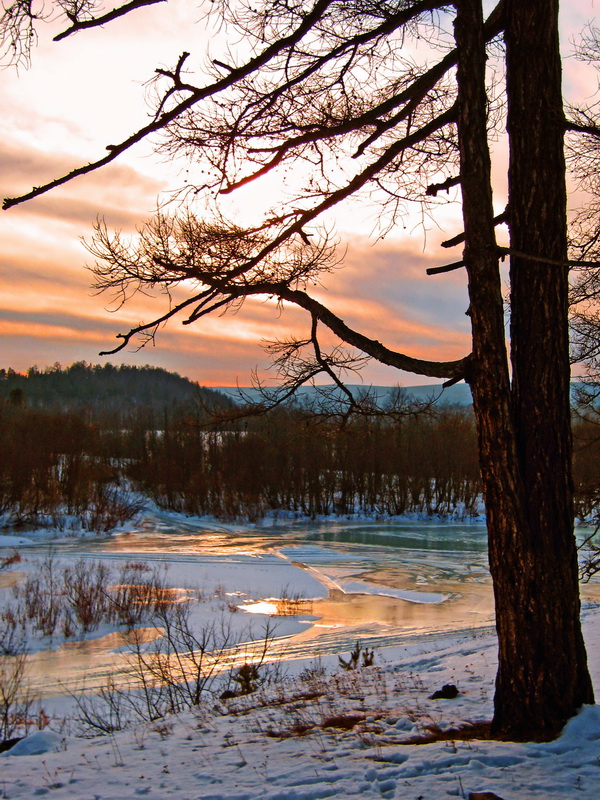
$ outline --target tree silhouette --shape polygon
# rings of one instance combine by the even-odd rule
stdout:
[[[219,0],[209,13],[222,15],[242,53],[212,60],[207,81],[192,82],[184,52],[172,70],[156,70],[157,101],[151,121],[93,162],[3,205],[6,209],[107,164],[145,137],[161,131],[160,150],[203,162],[207,173],[201,184],[190,188],[181,211],[156,215],[131,242],[99,225],[91,250],[97,256],[96,287],[129,296],[132,290],[184,290],[188,293],[157,318],[120,335],[119,351],[136,337],[152,338],[159,325],[178,315],[188,325],[215,311],[239,307],[248,296],[266,296],[299,306],[308,313],[309,330],[304,340],[286,340],[273,346],[274,359],[285,377],[284,394],[321,373],[343,389],[342,371],[360,365],[366,356],[415,374],[469,382],[472,390],[489,535],[490,566],[494,583],[499,650],[493,732],[510,738],[553,736],[582,703],[594,702],[580,625],[572,494],[568,330],[568,271],[564,137],[567,128],[561,92],[561,65],[558,41],[558,0],[501,0],[484,22],[481,0],[338,0],[230,2]],[[459,186],[465,229],[446,243],[464,246],[461,260],[432,271],[467,270],[473,353],[451,363],[422,360],[392,349],[350,326],[309,292],[311,284],[340,261],[334,245],[318,221],[339,203],[367,195],[378,205],[384,226],[394,227],[407,202],[432,210],[439,192]],[[196,199],[228,192],[299,162],[310,172],[307,186],[253,227],[244,229],[218,215],[201,219]],[[510,147],[508,209],[500,216],[493,213],[489,133],[492,118],[506,132]],[[108,21],[93,4],[72,5],[60,0],[70,24],[64,35]],[[510,258],[510,356],[506,347],[499,260]],[[491,44],[506,76],[503,88],[491,86],[485,68]],[[409,58],[403,46],[417,39],[432,43],[431,60],[424,64]],[[498,247],[494,229],[502,221],[509,225],[510,247]],[[327,352],[319,339],[324,327],[338,337],[340,345]],[[15,27],[7,29],[14,54],[27,56]],[[28,2],[17,0],[22,30],[31,22]],[[112,13],[122,14],[143,4],[135,2]]]

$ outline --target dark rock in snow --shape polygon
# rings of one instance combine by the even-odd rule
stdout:
[[[468,800],[504,800],[494,793],[490,791],[484,791],[482,792],[473,792],[469,793]]]
[[[453,699],[457,697],[459,693],[457,687],[453,684],[445,684],[441,689],[436,691],[431,695],[429,699]]]
[[[4,752],[10,749],[15,745],[22,740],[23,737],[14,737],[16,738],[7,739],[0,742],[0,752]]]

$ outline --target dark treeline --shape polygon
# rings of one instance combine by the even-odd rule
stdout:
[[[139,506],[139,500],[134,499],[124,474],[129,459],[135,458],[147,432],[161,428],[165,418],[203,422],[213,408],[230,409],[233,403],[222,394],[202,387],[176,374],[157,368],[86,364],[79,362],[64,368],[59,365],[40,371],[35,366],[22,375],[11,369],[0,369],[0,524],[7,526],[40,524],[60,528],[77,528],[106,531],[130,518]]]
[[[96,420],[107,426],[127,423],[131,415],[138,417],[141,409],[157,413],[166,409],[173,414],[180,415],[197,405],[211,407],[217,405],[229,409],[232,405],[231,401],[220,392],[205,388],[175,373],[151,366],[135,367],[125,365],[115,366],[111,364],[94,365],[83,362],[77,362],[65,368],[58,364],[40,371],[37,367],[30,367],[24,375],[10,369],[0,369],[0,399],[15,405],[24,404],[28,406],[57,412],[74,411],[84,411],[90,419]]]
[[[269,511],[284,510],[311,516],[326,514],[346,515],[356,513],[390,515],[417,512],[429,514],[476,513],[481,492],[472,417],[468,410],[446,407],[431,415],[416,415],[394,422],[379,418],[360,418],[342,428],[335,422],[312,419],[293,409],[280,409],[249,423],[244,430],[209,433],[193,426],[174,425],[145,437],[141,457],[131,463],[128,473],[138,488],[163,508],[229,519],[244,517],[259,518]]]
[[[283,510],[310,516],[326,514],[364,514],[397,515],[412,512],[434,515],[472,515],[480,512],[481,490],[473,414],[469,407],[440,406],[434,413],[412,415],[395,422],[378,417],[359,418],[342,428],[335,421],[318,421],[293,409],[280,409],[248,423],[243,430],[208,432],[188,419],[167,421],[160,431],[147,431],[135,437],[136,450],[127,467],[126,474],[140,492],[152,498],[161,508],[227,519],[245,518],[258,519],[270,511]],[[574,420],[576,516],[584,520],[600,506],[600,430],[594,418],[578,417]]]
[[[148,496],[161,508],[224,519],[257,519],[268,513],[283,511],[309,516],[365,514],[387,516],[414,512],[430,515],[473,515],[480,511],[481,491],[473,417],[470,407],[443,406],[393,420],[383,417],[358,417],[344,426],[293,407],[276,409],[263,416],[207,428],[209,393],[200,398],[186,387],[183,397],[174,393],[157,400],[168,381],[163,370],[125,368],[121,369],[75,365],[69,369],[40,372],[30,370],[28,376],[3,373],[0,383],[0,521],[6,526],[41,524],[106,531],[130,518]],[[589,518],[600,505],[600,438],[596,415],[589,413],[574,419],[575,446],[576,512],[580,518]],[[93,400],[85,400],[86,385],[105,377],[109,386]],[[161,381],[145,394],[139,387],[153,377]],[[67,385],[72,386],[71,403],[61,408]],[[221,410],[229,403],[214,392]],[[116,386],[115,373],[123,375],[120,390]],[[152,402],[140,401],[150,395]]]
[[[600,524],[600,408],[593,406],[586,406],[584,410],[576,415],[573,426],[574,438],[574,462],[575,504],[576,516],[583,520],[593,518]]]
[[[136,510],[136,502],[125,492],[120,490],[120,468],[111,456],[106,437],[98,427],[76,412],[50,412],[26,407],[22,404],[0,403],[0,513],[6,526],[42,524],[49,527],[107,531],[131,517]]]

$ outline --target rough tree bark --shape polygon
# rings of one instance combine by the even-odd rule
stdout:
[[[478,430],[481,469],[485,493],[491,570],[494,583],[499,652],[493,732],[511,738],[553,737],[582,704],[594,702],[580,625],[576,551],[573,530],[567,313],[568,268],[511,256],[511,354],[513,381],[511,388],[504,339],[504,316],[493,222],[490,161],[486,132],[485,53],[480,1],[460,0],[455,24],[458,49],[459,122],[466,266],[469,278],[474,358],[470,378]],[[512,250],[567,264],[566,199],[560,64],[558,56],[557,1],[531,0],[526,4],[517,1],[507,3],[508,119],[510,140],[509,213]]]
[[[457,69],[458,97],[458,130],[461,158],[460,167],[465,239],[464,260],[468,276],[473,352],[469,376],[477,425],[480,464],[485,496],[490,558],[493,569],[498,631],[501,653],[507,650],[503,642],[512,636],[519,637],[519,630],[505,624],[506,613],[510,613],[513,620],[519,608],[511,608],[512,597],[505,598],[506,589],[519,569],[516,545],[526,524],[523,511],[524,501],[516,448],[511,401],[511,389],[505,340],[503,301],[493,215],[490,157],[487,134],[487,99],[485,89],[485,66],[486,62],[481,4],[478,0],[461,0],[457,5],[455,37],[459,54]],[[494,725],[497,730],[509,734],[507,727],[498,723],[499,716],[511,723],[500,702],[496,707]],[[521,721],[514,719],[516,729],[520,731]]]
[[[524,518],[519,521],[519,538],[513,539],[509,527],[490,530],[490,562],[495,588],[500,654],[496,689],[494,730],[524,736],[553,735],[582,704],[594,701],[580,624],[576,550],[573,529],[568,331],[568,288],[564,130],[558,27],[558,0],[508,0],[506,7],[507,92],[510,151],[509,176],[509,206],[511,258],[511,357],[513,377],[512,395],[519,478]],[[535,255],[558,263],[552,264],[535,261]],[[528,259],[513,253],[527,253]]]

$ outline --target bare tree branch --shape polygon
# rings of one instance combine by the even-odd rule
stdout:
[[[565,123],[565,128],[569,131],[582,133],[591,135],[600,139],[600,126],[592,123],[586,124],[578,123],[574,121],[566,120]]]
[[[33,188],[30,192],[18,197],[5,199],[2,206],[5,210],[25,201],[34,198],[79,176],[87,174],[111,162],[121,154],[151,134],[163,129],[200,101],[217,94],[227,88],[233,86],[258,70],[280,53],[293,47],[312,29],[334,0],[317,0],[312,10],[306,14],[301,23],[294,32],[274,42],[261,53],[240,67],[229,68],[226,76],[203,88],[184,87],[190,91],[190,96],[170,110],[162,114],[117,145],[108,145],[109,155],[73,170],[69,173],[42,186]],[[360,41],[388,34],[415,16],[441,7],[445,4],[439,0],[419,0],[414,5],[395,14],[375,29],[355,39]],[[310,72],[314,71],[322,64],[334,56],[329,52],[310,67]],[[340,53],[353,44],[345,42],[338,49]]]
[[[166,0],[131,0],[130,2],[115,8],[109,12],[98,17],[82,19],[74,18],[72,26],[65,30],[54,37],[53,41],[59,41],[81,30],[101,26],[127,14],[134,10],[142,7],[156,4],[160,2],[166,2]]]
[[[324,13],[334,0],[317,0],[311,12],[306,15],[302,22],[294,32],[270,45],[261,53],[239,68],[232,69],[227,76],[192,93],[190,97],[142,128],[119,144],[106,146],[109,151],[107,156],[78,168],[63,176],[39,187],[35,187],[29,192],[19,197],[4,199],[3,209],[7,209],[45,193],[81,175],[87,174],[113,161],[121,154],[151,134],[162,129],[196,103],[203,99],[219,92],[254,72],[276,55],[301,40]]]
[[[532,261],[559,267],[589,267],[596,268],[600,267],[600,260],[593,261],[577,260],[572,260],[560,261],[530,254],[508,247],[503,247],[499,246],[498,249],[502,258],[508,255]]]
[[[427,187],[426,194],[429,196],[436,196],[441,191],[447,191],[454,186],[459,185],[461,181],[461,175],[455,175],[457,176],[452,176],[440,183],[432,184]]]
[[[113,349],[105,351],[101,351],[98,355],[112,355],[124,349],[136,335],[144,334],[148,334],[147,340],[154,339],[154,333],[158,328],[162,324],[180,312],[184,309],[197,302],[197,298],[193,297],[173,307],[166,313],[160,317],[148,323],[142,323],[125,334],[117,334],[117,338],[121,339],[122,343]]]
[[[455,262],[445,265],[426,269],[426,275],[432,275],[441,274],[457,270],[466,266],[464,261],[463,260]]]
[[[461,231],[461,233],[452,238],[441,243],[443,248],[451,248],[465,241],[465,233]],[[507,222],[509,218],[508,205],[502,213],[494,217],[494,223],[496,226]],[[435,273],[427,273],[431,275]]]
[[[322,214],[340,202],[355,194],[370,181],[376,178],[386,166],[390,164],[401,154],[413,146],[423,141],[434,132],[455,121],[456,110],[452,107],[414,132],[390,145],[383,154],[350,180],[344,187],[332,192],[321,202],[309,210],[298,212],[296,220],[268,243],[258,254],[245,265],[239,269],[243,271],[254,267],[263,259],[295,234],[300,234],[303,228]]]

